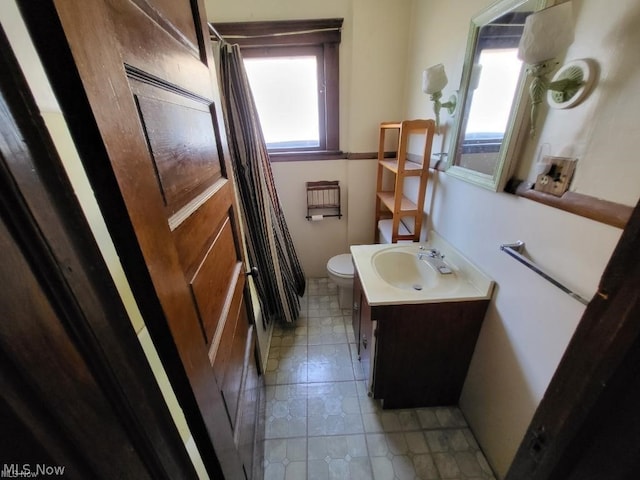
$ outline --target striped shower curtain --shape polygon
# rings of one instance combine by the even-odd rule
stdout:
[[[258,274],[254,279],[264,319],[292,322],[299,316],[299,297],[305,292],[305,278],[290,236],[274,183],[269,157],[246,74],[239,45],[222,44],[219,53],[219,71],[222,94],[222,100],[231,160],[243,216],[245,237],[250,265],[258,268]]]

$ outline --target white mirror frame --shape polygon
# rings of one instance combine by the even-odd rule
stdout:
[[[525,65],[522,66],[507,125],[497,158],[497,163],[493,176],[456,165],[456,157],[455,152],[458,150],[462,135],[461,129],[467,112],[466,106],[473,62],[480,28],[531,0],[501,0],[491,5],[471,19],[458,102],[461,110],[456,116],[447,158],[447,174],[488,189],[494,191],[503,190],[513,159],[521,149],[522,143],[528,139],[528,120],[527,109],[529,102],[526,92],[527,80]],[[535,11],[544,8],[551,0],[536,0],[535,5]]]

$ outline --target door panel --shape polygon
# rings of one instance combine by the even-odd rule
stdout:
[[[145,0],[134,0],[134,3],[169,32],[173,34],[175,38],[183,42],[188,46],[192,48],[196,54],[198,51],[198,36],[194,26],[193,17],[189,0],[158,0],[152,3]]]
[[[212,187],[217,193],[208,197],[200,207],[178,224],[173,231],[173,241],[176,247],[180,263],[187,279],[192,279],[196,271],[200,266],[205,255],[219,232],[221,226],[227,218],[231,218],[230,210],[233,200],[233,188],[230,182],[225,180],[216,182]]]
[[[221,344],[227,346],[224,350],[220,347],[213,364],[219,383],[222,387],[222,394],[231,426],[235,430],[237,421],[239,402],[241,394],[242,379],[245,361],[245,355],[247,347],[249,326],[243,319],[247,316],[245,307],[241,304],[234,316],[230,315],[225,334]]]
[[[201,322],[203,324],[206,342],[210,343],[215,336],[218,325],[223,319],[226,300],[234,293],[229,290],[230,285],[219,281],[219,278],[237,278],[236,283],[241,272],[241,260],[237,255],[235,248],[233,234],[230,221],[227,219],[199,268],[190,283],[191,289]],[[241,280],[238,284],[243,287]]]
[[[247,313],[244,302],[240,301],[240,295],[236,294],[229,297],[230,303],[224,310],[228,310],[227,320],[223,326],[219,342],[214,341],[209,352],[209,356],[217,382],[221,387],[222,396],[231,427],[235,429],[236,419],[238,412],[238,402],[241,396],[240,387],[244,365],[244,354],[248,338]],[[237,283],[236,290],[241,286]]]
[[[122,63],[128,70],[161,79],[169,83],[180,86],[189,85],[189,91],[203,98],[209,98],[212,94],[212,85],[209,79],[209,67],[212,63],[210,41],[203,42],[202,32],[207,31],[204,10],[201,0],[175,2],[175,8],[184,9],[184,3],[189,10],[184,16],[191,16],[191,30],[198,32],[198,43],[195,45],[185,40],[185,36],[171,23],[169,18],[162,15],[158,10],[163,8],[159,3],[167,4],[174,3],[172,0],[138,0],[134,1],[118,0],[103,0],[101,8],[107,18],[111,20],[114,30],[118,31],[120,41],[127,47],[118,52]],[[84,3],[77,0],[58,0],[56,4],[59,11],[62,2],[71,5]],[[146,5],[143,13],[138,5]],[[104,23],[105,17],[97,20],[97,22]],[[92,0],[91,5],[97,3]]]
[[[55,0],[55,7],[73,62],[65,66],[65,51],[44,65],[55,72],[52,82],[63,108],[69,110],[71,132],[78,144],[84,163],[151,334],[165,363],[179,358],[182,365],[168,364],[172,383],[188,382],[189,390],[178,394],[200,450],[212,444],[227,479],[245,478],[233,433],[241,395],[249,322],[244,304],[245,276],[232,182],[228,175],[219,94],[215,84],[210,43],[202,37],[204,22],[202,1],[136,0]],[[70,89],[67,82],[76,80],[59,73],[62,69],[77,70],[84,96]],[[44,12],[24,2],[23,6],[34,23]],[[103,152],[88,140],[92,126],[97,129]],[[42,44],[48,41],[35,27],[31,32]]]
[[[239,404],[241,395],[242,383],[246,353],[248,347],[249,325],[242,319],[247,318],[247,313],[245,305],[241,304],[236,325],[236,329],[234,337],[232,350],[231,350],[227,369],[222,387],[223,398],[228,405],[231,414],[233,428],[236,429]]]
[[[143,94],[140,88],[134,88],[135,96],[138,106],[141,120],[162,195],[169,214],[174,214],[196,195],[221,177],[221,167],[217,149],[217,143],[208,106],[156,88],[153,96]]]

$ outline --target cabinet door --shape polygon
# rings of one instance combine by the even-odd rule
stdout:
[[[375,352],[375,340],[373,336],[375,322],[372,321],[371,315],[372,311],[364,295],[361,295],[360,310],[360,339],[359,346],[360,358],[365,378],[367,382],[368,391],[373,391],[372,365]]]
[[[375,362],[372,366],[375,372],[374,397],[384,399],[384,408],[414,408],[457,404],[467,372],[488,303],[488,300],[451,302],[409,305],[373,306],[373,317],[377,322]]]
[[[361,354],[360,343],[360,319],[362,299],[362,287],[356,270],[354,274],[353,287],[353,298],[352,319],[352,323],[357,351],[359,358]]]

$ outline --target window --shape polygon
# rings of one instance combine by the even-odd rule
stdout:
[[[259,115],[266,143],[269,150],[274,152],[299,149],[308,150],[323,148],[320,137],[319,75],[321,71],[318,60],[319,55],[315,52],[286,51],[288,52],[279,52],[279,56],[260,56],[244,55],[245,66]]]
[[[291,158],[335,158],[339,153],[339,137],[338,52],[342,19],[323,19],[317,20],[229,23],[214,24],[215,29],[229,42],[238,43],[241,48],[265,139],[272,160],[285,160]]]

